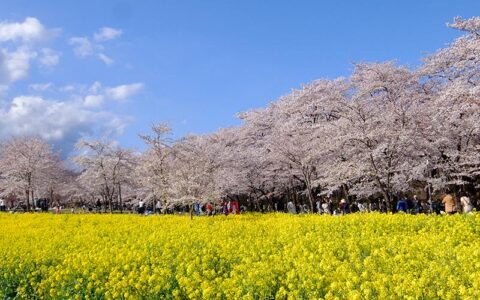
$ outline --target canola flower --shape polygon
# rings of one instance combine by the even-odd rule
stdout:
[[[234,216],[199,217],[194,220],[181,216],[94,215],[0,214],[0,298],[35,299],[480,299],[480,215],[426,216],[368,214],[337,217],[312,215],[254,214]]]

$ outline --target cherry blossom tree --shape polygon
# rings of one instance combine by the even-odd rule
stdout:
[[[81,153],[74,158],[75,163],[82,167],[83,171],[78,177],[79,182],[84,186],[103,198],[104,203],[108,204],[108,208],[112,213],[115,196],[117,198],[120,209],[122,209],[122,186],[130,184],[133,180],[132,177],[135,164],[135,158],[132,151],[127,149],[123,149],[115,146],[112,142],[95,141],[88,141],[82,140],[77,143],[77,149]]]
[[[70,200],[70,189],[76,178],[76,173],[68,168],[58,155],[54,155],[51,162],[47,168],[45,168],[43,173],[38,182],[37,195],[41,198],[45,198],[50,200],[50,204],[64,204]]]
[[[215,181],[215,175],[218,168],[217,155],[212,149],[211,145],[213,144],[211,136],[200,136],[190,135],[185,137],[176,143],[172,150],[173,151],[172,162],[175,167],[171,169],[170,194],[169,205],[173,206],[177,204],[188,205],[190,210],[190,215],[193,216],[193,205],[195,202],[204,203],[212,199],[217,199],[221,197]]]
[[[19,137],[9,139],[2,144],[0,148],[0,172],[2,176],[1,181],[3,189],[3,194],[9,194],[24,195],[27,211],[30,211],[36,189],[39,189],[39,185],[44,178],[51,178],[52,173],[60,169],[56,163],[58,160],[50,145],[41,139],[36,137]]]
[[[466,33],[448,46],[425,58],[425,63],[419,71],[432,86],[432,99],[429,103],[431,125],[430,130],[434,139],[435,151],[431,157],[432,183],[437,190],[447,186],[462,186],[471,182],[478,182],[480,131],[480,100],[480,16],[465,20],[458,17],[448,26]]]
[[[152,126],[152,134],[149,135],[145,134],[139,136],[149,148],[140,155],[135,172],[135,177],[138,184],[144,191],[142,198],[147,199],[153,199],[154,205],[157,201],[161,201],[163,205],[166,205],[169,199],[170,175],[172,152],[171,147],[174,142],[170,137],[171,129],[169,125],[165,123],[161,123]]]
[[[295,91],[286,97],[281,98],[278,102],[277,109],[278,116],[274,125],[274,129],[270,139],[270,144],[273,150],[278,156],[278,161],[284,165],[285,174],[292,180],[299,182],[303,187],[312,211],[314,210],[315,190],[319,186],[314,186],[322,176],[322,168],[329,163],[326,159],[331,151],[334,151],[327,142],[326,136],[334,129],[332,124],[338,120],[339,116],[332,104],[344,100],[348,87],[342,78],[334,81],[324,80],[319,80],[305,86],[300,90]]]

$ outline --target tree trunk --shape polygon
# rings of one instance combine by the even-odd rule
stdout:
[[[255,204],[256,208],[258,211],[263,213],[263,211],[262,207],[260,203],[259,197],[255,194],[256,200],[255,199]]]
[[[31,191],[31,197],[32,205],[32,209],[35,211],[36,206],[34,198],[34,192],[32,188]]]
[[[389,197],[386,192],[382,190],[382,193],[383,197],[387,204],[387,211],[393,211],[393,207]]]
[[[122,195],[121,194],[121,186],[119,183],[118,188],[118,201],[120,212],[121,213],[123,213]]]
[[[112,203],[113,201],[112,197],[113,199],[113,195],[112,195],[108,197],[108,202],[110,215],[111,214],[113,213]]]
[[[299,202],[298,196],[298,192],[297,194],[296,188],[293,188],[292,192],[293,194],[293,202],[296,208],[300,203]]]
[[[53,192],[53,188],[50,188],[50,203],[53,203],[53,197],[54,193]]]
[[[344,184],[343,183],[342,187],[344,195],[344,197],[347,199],[345,200],[349,200],[349,196],[348,187]]]
[[[306,177],[305,180],[306,178],[305,182],[307,190],[307,195],[310,205],[311,211],[313,214],[314,210],[314,197],[312,192],[312,188],[310,182],[310,178]]]
[[[311,188],[308,188],[308,197],[310,204],[311,211],[313,214],[314,210],[314,196],[313,196]]]
[[[100,208],[100,211],[101,213],[106,212],[106,207],[108,200],[107,196],[106,195],[102,193],[102,204]]]
[[[30,201],[29,203],[30,199],[29,201],[30,196],[30,192],[27,188],[26,191],[26,209],[28,213],[30,210]]]

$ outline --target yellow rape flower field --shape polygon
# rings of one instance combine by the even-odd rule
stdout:
[[[336,217],[312,215],[257,214],[234,216],[199,217],[192,220],[185,216],[97,215],[2,214],[0,218],[0,298],[61,299],[290,299],[435,299],[480,299],[480,215],[426,216],[366,214]]]

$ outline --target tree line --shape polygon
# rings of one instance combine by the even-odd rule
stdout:
[[[124,207],[123,202],[143,200],[168,206],[184,205],[221,199],[236,199],[258,210],[265,204],[294,202],[308,204],[313,212],[315,200],[324,196],[361,200],[382,199],[392,207],[398,196],[421,192],[424,199],[435,197],[443,192],[478,194],[480,187],[480,16],[468,19],[456,18],[449,26],[464,33],[449,45],[424,58],[420,66],[412,69],[392,62],[358,63],[349,78],[325,79],[313,81],[272,102],[266,107],[239,113],[242,125],[203,135],[189,135],[177,140],[171,139],[171,127],[162,123],[153,126],[150,134],[139,135],[148,147],[143,153],[123,148],[112,142],[83,140],[78,142],[76,154],[72,159],[77,168],[69,168],[47,142],[35,137],[17,137],[6,140],[0,145],[0,191],[2,196],[24,201],[29,210],[34,198],[44,198],[63,203],[85,203],[102,199],[111,210]]]

